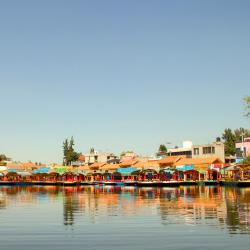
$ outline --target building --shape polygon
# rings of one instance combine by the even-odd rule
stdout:
[[[168,149],[167,156],[184,156],[190,158],[192,157],[192,148],[193,144],[192,141],[184,141],[182,147],[178,148],[180,147],[176,147],[174,148]]]
[[[220,159],[221,161],[225,162],[225,152],[224,143],[219,141],[209,144],[195,145],[192,146],[192,158],[205,158],[216,157]]]
[[[242,142],[240,142],[236,143],[236,157],[238,158],[242,158],[250,156],[250,137],[247,137],[243,139]]]
[[[112,153],[99,152],[94,150],[90,150],[92,151],[88,154],[85,154],[85,163],[89,165],[95,163],[99,162],[104,163],[117,163],[118,160],[119,162],[119,157],[115,155]]]
[[[195,145],[190,141],[184,141],[182,147],[180,148],[176,147],[176,148],[169,149],[167,153],[165,154],[168,156],[184,156],[188,158],[195,158],[193,159],[199,158],[216,157],[220,159],[221,161],[225,162],[225,154],[224,143],[219,141],[208,144]]]

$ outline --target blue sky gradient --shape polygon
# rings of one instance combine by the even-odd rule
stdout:
[[[1,94],[0,151],[17,160],[28,160],[48,162],[56,161],[61,162],[62,156],[62,141],[67,137],[74,136],[77,150],[85,152],[94,146],[97,150],[117,152],[129,149],[142,154],[153,154],[160,143],[171,142],[172,146],[181,144],[182,140],[191,140],[195,143],[205,143],[213,141],[216,136],[220,136],[224,128],[249,127],[249,120],[243,117],[242,97],[250,94],[250,1],[211,1],[167,1],[163,0],[111,1],[76,1],[46,1],[0,1],[0,80]]]

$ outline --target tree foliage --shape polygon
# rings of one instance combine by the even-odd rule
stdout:
[[[241,163],[246,165],[250,165],[250,156],[249,156],[245,158]]]
[[[1,166],[6,165],[6,162],[5,161],[9,159],[5,156],[7,155],[1,154],[0,155],[0,164]]]
[[[246,129],[242,128],[235,129],[233,132],[230,128],[226,128],[223,133],[222,136],[223,141],[224,139],[225,149],[225,154],[228,155],[235,155],[236,151],[235,143],[238,142],[242,141],[243,138],[246,137],[250,136],[250,131]]]
[[[243,100],[245,108],[245,115],[246,117],[250,117],[250,96],[245,96],[247,97],[243,98]]]
[[[167,147],[163,144],[162,143],[159,147],[158,151],[161,152],[167,152]]]
[[[74,139],[72,136],[70,140],[66,139],[65,140],[63,143],[63,152],[64,156],[63,161],[63,165],[70,166],[72,162],[77,161],[79,157],[79,153],[77,153],[74,149]]]
[[[7,159],[6,155],[2,154],[0,154],[0,163],[2,161],[6,161]]]
[[[120,157],[122,157],[126,155],[127,154],[134,154],[134,151],[130,150],[126,150],[128,151],[123,151],[120,153]]]

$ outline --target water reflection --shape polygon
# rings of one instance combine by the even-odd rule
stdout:
[[[113,216],[120,216],[125,219],[140,216],[149,217],[154,216],[158,217],[161,224],[165,226],[173,224],[198,225],[205,225],[222,229],[227,229],[229,233],[233,234],[244,233],[250,234],[250,188],[234,188],[195,186],[176,188],[145,188],[123,187],[116,186],[112,187],[105,186],[65,187],[17,186],[11,187],[0,187],[0,216],[2,211],[20,204],[37,204],[38,207],[41,202],[51,203],[56,202],[63,207],[63,224],[67,227],[73,227],[76,223],[83,218],[93,224],[100,219]]]

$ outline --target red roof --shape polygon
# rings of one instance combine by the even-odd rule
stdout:
[[[169,157],[165,157],[161,159],[158,161],[159,165],[162,165],[169,166],[173,165],[177,162],[183,158],[184,157],[178,156],[167,156]]]
[[[82,154],[81,153],[78,159],[80,161],[85,162],[85,156]]]
[[[94,163],[89,166],[91,170],[92,169],[97,169],[105,165],[107,163],[94,162],[96,163]]]
[[[178,166],[183,165],[206,165],[217,164],[221,164],[223,163],[219,158],[215,157],[208,157],[204,158],[183,158],[179,160],[177,164]]]
[[[128,160],[126,161],[122,161],[124,162],[120,163],[120,167],[125,167],[132,166],[138,162],[137,160]]]

